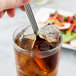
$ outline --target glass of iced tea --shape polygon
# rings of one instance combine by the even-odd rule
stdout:
[[[13,43],[14,48],[16,61],[17,71],[17,75],[20,76],[57,76],[59,62],[61,50],[62,40],[62,35],[59,30],[55,29],[54,30],[50,29],[50,26],[52,25],[47,25],[41,29],[39,33],[39,35],[35,36],[35,35],[32,30],[31,26],[26,26],[28,27],[23,26],[17,29],[14,34],[13,39],[14,45]]]

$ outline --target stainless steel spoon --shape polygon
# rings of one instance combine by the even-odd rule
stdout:
[[[38,32],[38,28],[37,23],[35,19],[34,15],[31,8],[30,4],[29,3],[25,5],[24,4],[25,11],[26,9],[26,13],[27,15],[29,20],[34,32],[37,36]]]

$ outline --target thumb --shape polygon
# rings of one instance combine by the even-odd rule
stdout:
[[[30,2],[32,0],[0,0],[0,11],[2,11],[8,9],[19,7],[24,5]]]

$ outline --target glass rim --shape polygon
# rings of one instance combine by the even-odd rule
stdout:
[[[61,40],[59,44],[54,48],[50,50],[46,51],[35,52],[33,51],[29,51],[18,46],[15,42],[14,37],[17,30],[21,27],[22,27],[21,25],[20,27],[18,27],[15,31],[13,35],[13,46],[14,46],[18,49],[24,52],[33,53],[43,53],[48,52],[52,52],[58,48],[62,45],[63,37],[62,32],[61,34],[60,30],[56,29],[60,32],[61,38]],[[28,29],[28,28],[30,25],[26,26],[23,28],[27,29]]]

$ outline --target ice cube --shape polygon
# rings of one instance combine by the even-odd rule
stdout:
[[[55,27],[50,24],[45,25],[44,27],[42,27],[40,31],[42,31],[44,33],[54,32],[58,32],[58,31]]]
[[[24,49],[32,51],[31,50],[33,49],[34,43],[36,39],[36,36],[34,34],[30,34],[28,35],[24,35],[21,37],[19,46]]]
[[[58,33],[53,32],[55,33],[51,32],[46,35],[46,40],[51,43],[52,42],[58,42],[59,38]]]
[[[40,36],[41,37],[45,39],[53,45],[51,46],[56,46],[58,44],[59,40],[59,32],[56,28],[51,25],[47,25],[42,28],[41,29],[39,34]]]

